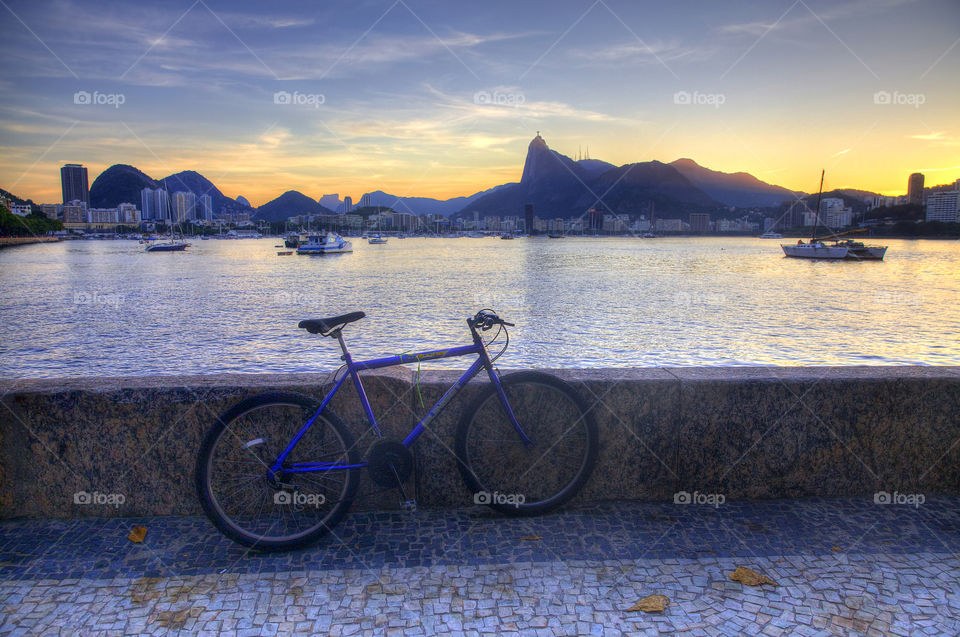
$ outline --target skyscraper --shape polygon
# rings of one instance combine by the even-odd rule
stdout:
[[[66,164],[61,169],[61,179],[63,203],[67,204],[72,201],[77,200],[84,202],[88,208],[90,207],[87,168],[79,164]]]
[[[344,214],[351,212],[352,208],[352,198],[349,196],[344,196]]]
[[[908,182],[908,203],[922,205],[923,203],[924,175],[921,173],[915,173],[910,175]]]
[[[179,191],[173,193],[172,204],[172,213],[171,217],[173,221],[178,222],[189,220],[196,219],[196,198],[193,192],[187,191]]]
[[[212,197],[208,194],[202,194],[199,199],[197,214],[198,219],[212,221],[213,215]]]

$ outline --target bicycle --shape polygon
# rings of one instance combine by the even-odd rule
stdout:
[[[486,308],[467,320],[474,344],[355,362],[341,334],[346,325],[364,318],[364,312],[300,321],[298,328],[338,340],[344,364],[333,376],[333,385],[320,402],[300,394],[273,392],[246,398],[219,416],[206,434],[198,454],[194,481],[204,512],[218,530],[233,541],[264,551],[285,550],[310,545],[332,530],[352,505],[363,469],[380,486],[400,489],[402,509],[415,510],[416,502],[407,498],[402,486],[414,468],[411,446],[467,383],[485,369],[490,381],[464,410],[457,427],[454,448],[461,477],[477,502],[510,516],[548,513],[567,502],[580,490],[593,470],[598,449],[598,432],[591,410],[571,386],[555,376],[536,371],[514,372],[501,377],[493,364],[509,347],[508,327],[514,327]],[[402,441],[383,438],[358,372],[476,354],[476,360],[440,398]],[[362,457],[351,432],[329,406],[347,379],[351,378],[375,441]],[[506,336],[502,349],[492,358],[486,347],[497,340],[502,330]],[[495,337],[485,341],[481,333],[498,327]]]

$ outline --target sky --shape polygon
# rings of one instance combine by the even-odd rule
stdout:
[[[615,164],[688,157],[714,170],[748,172],[765,181],[806,192],[817,191],[821,168],[827,171],[825,188],[848,187],[890,194],[904,194],[909,173],[925,172],[927,186],[960,178],[960,3],[955,0],[773,0],[762,2],[644,2],[608,0],[474,3],[406,0],[335,2],[186,0],[171,2],[0,0],[0,187],[39,203],[60,201],[59,167],[66,162],[87,165],[91,181],[112,163],[132,164],[156,179],[183,170],[198,170],[229,196],[244,195],[255,207],[293,189],[315,198],[331,193],[355,198],[373,189],[406,196],[455,197],[520,179],[527,146],[538,130],[553,150],[575,157],[579,151]]]

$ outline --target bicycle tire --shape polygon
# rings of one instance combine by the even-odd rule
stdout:
[[[356,468],[322,474],[292,474],[288,479],[311,484],[314,489],[335,474],[345,476],[329,501],[325,492],[311,494],[312,498],[300,498],[299,488],[291,492],[276,488],[267,482],[267,469],[293,435],[289,431],[280,432],[285,427],[295,433],[316,411],[320,404],[308,396],[282,392],[272,392],[253,396],[238,403],[219,416],[207,432],[198,453],[195,474],[195,485],[203,511],[218,530],[233,541],[260,551],[282,551],[311,545],[328,533],[340,521],[351,505],[360,479],[360,470]],[[228,471],[216,469],[221,449],[226,454],[222,462],[253,466],[239,471],[254,471],[236,479],[245,481],[237,490],[249,488],[260,500],[258,514],[269,501],[272,489],[275,508],[266,508],[289,522],[296,521],[299,528],[301,518],[317,519],[301,532],[269,535],[276,522],[265,531],[254,531],[252,521],[240,522],[240,515],[227,512],[228,494],[223,494],[218,475],[223,475],[230,480]],[[361,462],[353,436],[336,414],[327,407],[295,447],[291,458],[295,458],[302,446],[309,443],[314,445],[303,453],[315,453],[318,436],[322,444],[328,431],[333,433],[332,445],[321,450],[320,456],[334,458],[352,465]],[[246,431],[247,423],[243,419],[252,414],[261,420],[257,431]],[[297,504],[297,499],[307,499],[311,504]],[[317,503],[323,494],[323,510]],[[256,477],[262,470],[262,484]],[[277,444],[269,440],[273,433]]]
[[[520,425],[533,442],[533,446],[526,447],[509,421],[493,383],[487,385],[465,410],[456,431],[455,448],[460,472],[466,486],[474,495],[474,503],[486,505],[506,515],[515,516],[543,514],[562,506],[579,492],[594,469],[599,443],[597,427],[590,409],[579,394],[566,382],[552,375],[534,371],[506,374],[500,381]],[[567,455],[577,462],[567,468],[569,475],[559,473],[564,464],[550,461],[560,452],[572,448]],[[521,469],[516,465],[533,461],[515,480],[508,473]],[[491,429],[498,438],[483,438],[482,426]],[[540,412],[532,413],[532,406],[540,408]]]

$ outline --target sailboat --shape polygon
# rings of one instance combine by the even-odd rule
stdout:
[[[377,235],[369,237],[368,242],[370,244],[387,244],[387,239],[382,236],[381,231],[381,222],[382,218],[381,214],[378,208],[378,222]]]
[[[184,239],[181,230],[181,236],[179,240],[176,239],[173,227],[172,219],[169,214],[169,209],[168,207],[166,218],[171,219],[170,237],[168,241],[146,242],[144,248],[144,252],[163,252],[184,251],[189,245]]]
[[[849,239],[839,240],[843,237],[868,231],[865,229],[858,229],[817,238],[816,233],[819,220],[819,214],[825,170],[822,173],[815,214],[815,221],[809,243],[804,243],[802,239],[795,245],[780,244],[785,256],[796,258],[821,259],[872,260],[880,260],[884,258],[888,246],[868,246],[860,242]],[[833,240],[833,245],[827,245],[822,242]]]

